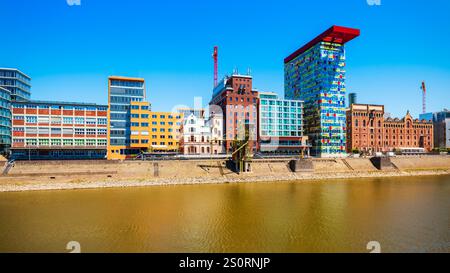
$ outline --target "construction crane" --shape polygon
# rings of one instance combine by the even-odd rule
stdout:
[[[218,83],[218,46],[216,46],[215,45],[213,54],[212,56],[214,60],[214,87],[217,87]]]
[[[421,87],[421,89],[423,93],[422,101],[423,113],[424,115],[426,112],[426,88],[425,81],[423,81]]]

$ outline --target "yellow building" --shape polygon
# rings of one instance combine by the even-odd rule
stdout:
[[[183,115],[179,113],[165,112],[151,112],[149,102],[131,102],[131,118],[130,122],[131,126],[131,148],[138,151],[151,152],[179,152],[180,129]]]

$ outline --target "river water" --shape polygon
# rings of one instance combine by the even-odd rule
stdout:
[[[334,180],[319,182],[290,182],[202,185],[157,186],[153,187],[7,193],[0,193],[0,252],[68,252],[65,245],[70,241],[80,242],[82,252],[369,252],[366,248],[368,241],[379,241],[382,252],[450,252],[450,176],[431,177],[384,178],[349,180]]]

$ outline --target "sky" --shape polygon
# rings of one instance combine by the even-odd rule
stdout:
[[[219,79],[236,69],[245,74],[250,67],[253,77],[254,87],[261,91],[272,91],[284,96],[283,59],[332,25],[339,25],[361,29],[361,36],[346,44],[347,64],[347,90],[358,94],[358,103],[385,104],[387,112],[399,117],[403,117],[408,109],[416,118],[422,111],[421,81],[425,80],[428,88],[427,111],[437,111],[450,107],[450,56],[448,52],[450,41],[450,0],[380,0],[380,5],[368,5],[372,0],[310,0],[250,1],[238,0],[218,1],[80,0],[80,5],[68,5],[78,0],[0,0],[3,35],[0,44],[0,67],[15,67],[32,77],[32,99],[88,102],[107,104],[107,76],[116,75],[146,78],[147,98],[155,111],[170,111],[176,105],[193,106],[195,97],[202,97],[206,106],[211,98],[213,83],[213,61],[211,56],[214,46],[219,46]]]

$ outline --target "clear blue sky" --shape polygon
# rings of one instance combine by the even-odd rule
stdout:
[[[435,111],[450,107],[450,57],[448,50],[450,43],[450,0],[381,0],[381,6],[369,6],[365,0],[265,1],[176,1],[129,0],[125,1],[81,0],[81,6],[70,6],[63,0],[30,1],[26,0],[0,0],[3,33],[0,45],[0,67],[17,67],[32,77],[32,99],[80,101],[107,103],[107,76],[114,75],[145,77],[148,89],[148,99],[156,110],[171,110],[175,104],[192,105],[194,96],[203,96],[206,104],[210,99],[213,82],[213,64],[211,56],[214,44],[219,46],[219,76],[229,73],[237,66],[244,73],[251,66],[255,87],[261,90],[283,93],[283,58],[333,24],[361,28],[361,36],[347,45],[347,91],[358,93],[359,102],[385,104],[389,112],[396,116],[403,116],[409,108],[416,117],[421,111],[420,81],[426,80],[429,89],[428,110]]]

